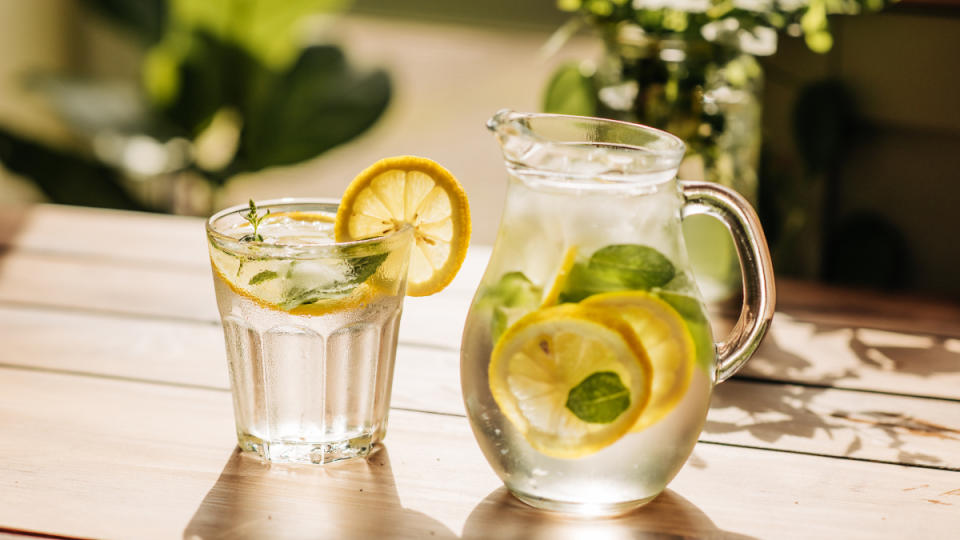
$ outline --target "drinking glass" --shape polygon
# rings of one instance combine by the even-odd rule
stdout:
[[[261,220],[255,230],[248,205],[229,208],[210,217],[206,227],[217,302],[223,326],[239,448],[274,462],[324,463],[367,455],[385,435],[391,390],[398,329],[404,295],[412,232],[409,226],[379,238],[349,242],[334,241],[333,224],[338,205],[336,201],[286,199],[261,203],[257,208]]]

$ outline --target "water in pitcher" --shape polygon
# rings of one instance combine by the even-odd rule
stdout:
[[[538,506],[582,513],[612,513],[655,497],[677,473],[690,454],[702,428],[711,394],[715,353],[710,329],[688,264],[679,227],[679,193],[671,171],[627,176],[592,170],[592,163],[569,163],[563,175],[508,164],[509,184],[506,204],[494,253],[470,311],[463,340],[462,385],[471,423],[487,459],[516,495]],[[624,333],[640,337],[639,345],[626,340],[627,358],[639,348],[645,364],[639,370],[616,358]],[[558,367],[565,355],[568,368]]]
[[[385,432],[410,239],[395,238],[346,246],[335,244],[332,227],[337,204],[322,205],[276,206],[255,233],[250,223],[240,219],[221,224],[209,243],[217,300],[223,323],[239,445],[271,461],[322,463],[366,455]],[[257,233],[257,242],[242,242]]]

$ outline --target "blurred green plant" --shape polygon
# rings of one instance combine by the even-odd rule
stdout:
[[[637,25],[650,35],[658,37],[701,38],[746,50],[745,45],[758,39],[765,40],[763,34],[783,30],[794,36],[803,36],[808,47],[815,52],[827,52],[833,45],[828,16],[836,14],[857,14],[862,12],[877,11],[898,0],[557,0],[558,8],[564,11],[576,13],[593,25],[628,22]]]
[[[389,101],[392,89],[388,75],[382,70],[360,71],[351,66],[338,46],[305,43],[305,26],[313,21],[319,24],[345,7],[346,0],[136,0],[83,0],[84,5],[115,23],[144,48],[138,81],[126,84],[49,74],[34,79],[35,87],[46,94],[70,127],[89,142],[99,161],[113,169],[112,174],[104,174],[103,165],[77,155],[43,146],[0,129],[0,159],[7,168],[35,180],[39,187],[56,202],[128,207],[144,207],[127,196],[120,205],[116,188],[126,176],[193,172],[216,188],[237,174],[305,161],[364,132],[381,116]],[[97,178],[82,189],[64,189],[58,184],[73,183],[79,178]],[[51,171],[50,158],[69,163],[68,170]],[[22,147],[31,147],[35,160],[19,159]],[[97,175],[78,172],[88,164],[97,168]],[[79,199],[69,194],[79,191],[89,192]]]

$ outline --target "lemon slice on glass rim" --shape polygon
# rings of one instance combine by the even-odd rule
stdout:
[[[573,304],[567,304],[538,310],[526,315],[510,327],[499,340],[492,353],[488,372],[491,394],[503,413],[535,449],[546,455],[557,458],[577,458],[594,453],[612,444],[629,431],[644,410],[651,392],[650,364],[643,347],[628,324],[600,309]]]
[[[414,229],[414,241],[408,269],[407,294],[411,296],[427,296],[440,291],[451,282],[462,264],[468,247],[471,228],[469,205],[463,188],[450,172],[432,160],[414,156],[398,156],[380,160],[357,175],[347,188],[340,203],[334,226],[335,237],[338,242],[364,239],[385,235],[400,228],[406,222]]]

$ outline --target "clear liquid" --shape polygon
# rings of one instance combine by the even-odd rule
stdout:
[[[241,257],[211,244],[215,290],[224,330],[239,447],[258,454],[266,460],[282,462],[324,463],[366,455],[385,436],[402,299],[406,249],[387,255],[374,274],[361,280],[356,274],[357,259],[333,256],[309,260],[277,257]],[[268,224],[259,231],[267,242],[294,242],[319,245],[333,243],[329,222],[289,222]],[[243,225],[228,233],[238,239],[253,231]]]
[[[679,273],[669,286],[669,294],[688,299],[702,317],[699,293],[689,271],[680,227],[678,194],[673,181],[653,184],[638,182],[636,190],[597,191],[530,187],[540,179],[511,177],[507,202],[494,253],[468,317],[462,345],[461,375],[465,402],[474,433],[486,457],[508,488],[522,499],[536,506],[579,513],[613,514],[647,502],[660,493],[688,459],[705,421],[713,384],[714,348],[708,325],[691,322],[687,325],[697,344],[697,358],[689,384],[671,412],[645,429],[632,431],[595,453],[572,459],[551,457],[535,449],[500,409],[491,395],[488,370],[493,345],[495,321],[489,305],[480,300],[486,290],[508,272],[521,272],[542,291],[548,291],[569,248],[576,245],[580,260],[607,245],[631,243],[653,246],[673,262]],[[508,325],[539,306],[509,310]]]

